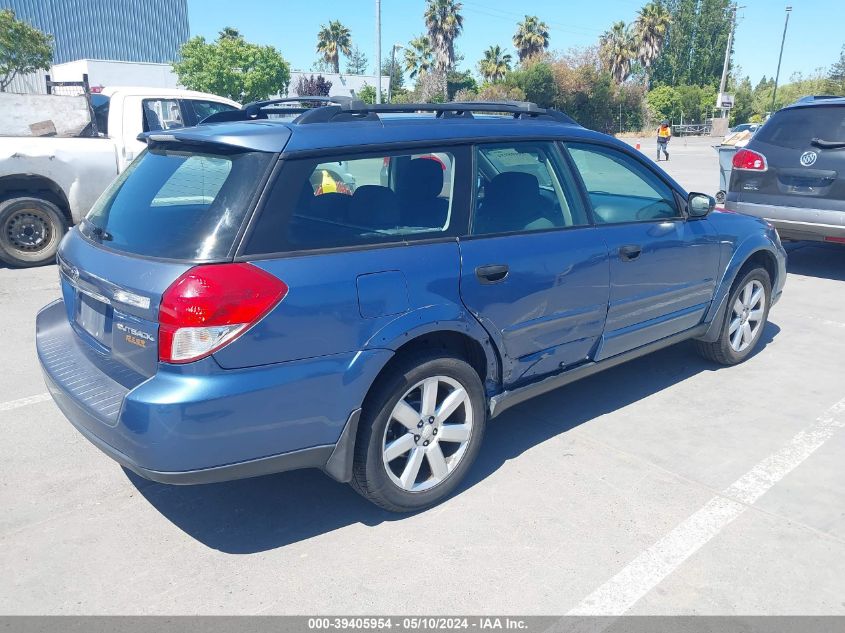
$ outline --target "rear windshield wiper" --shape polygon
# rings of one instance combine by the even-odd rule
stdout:
[[[840,149],[845,148],[845,141],[833,141],[825,140],[818,138],[813,138],[810,144],[821,149]]]
[[[101,227],[91,224],[91,235],[99,241],[109,241],[113,239],[113,237],[111,234]]]

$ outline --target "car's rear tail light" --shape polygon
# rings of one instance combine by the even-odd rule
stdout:
[[[766,171],[767,165],[765,157],[760,153],[744,148],[736,152],[732,160],[733,169],[756,171]]]
[[[845,237],[825,236],[824,240],[828,242],[839,243],[845,244]]]
[[[184,273],[163,294],[159,310],[159,360],[163,362],[182,363],[194,361],[209,355],[232,341],[257,322],[282,300],[288,292],[288,285],[254,265],[242,263],[198,265]]]

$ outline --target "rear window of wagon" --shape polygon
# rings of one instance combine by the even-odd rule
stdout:
[[[101,196],[81,225],[81,230],[86,237],[102,243],[112,250],[152,257],[196,261],[204,261],[224,258],[229,254],[264,173],[272,160],[273,154],[258,152],[221,153],[184,151],[165,149],[147,149],[125,170]]]

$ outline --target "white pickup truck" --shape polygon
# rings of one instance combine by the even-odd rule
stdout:
[[[122,87],[103,90],[101,94],[91,95],[98,136],[92,136],[90,124],[86,129],[88,136],[64,137],[0,136],[0,260],[13,266],[35,266],[53,261],[60,240],[68,226],[80,221],[109,184],[146,146],[135,138],[143,132],[195,125],[206,117],[217,112],[240,108],[236,102],[214,95],[185,90]],[[40,113],[33,113],[33,119],[37,120]]]

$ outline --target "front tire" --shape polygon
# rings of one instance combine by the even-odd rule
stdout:
[[[0,201],[0,260],[12,266],[23,267],[39,266],[53,262],[60,242],[67,228],[65,219],[60,209],[53,203],[45,199],[36,197],[19,197]]]
[[[463,360],[430,352],[415,354],[397,363],[382,376],[365,403],[357,438],[352,483],[353,488],[369,500],[385,509],[396,512],[416,511],[438,503],[453,493],[475,460],[482,442],[486,419],[486,403],[481,381],[475,370]]]
[[[734,365],[743,361],[751,355],[759,343],[766,324],[771,301],[771,280],[767,271],[759,266],[746,273],[734,286],[728,299],[727,307],[719,337],[715,342],[696,341],[699,354],[710,360],[723,365]]]

